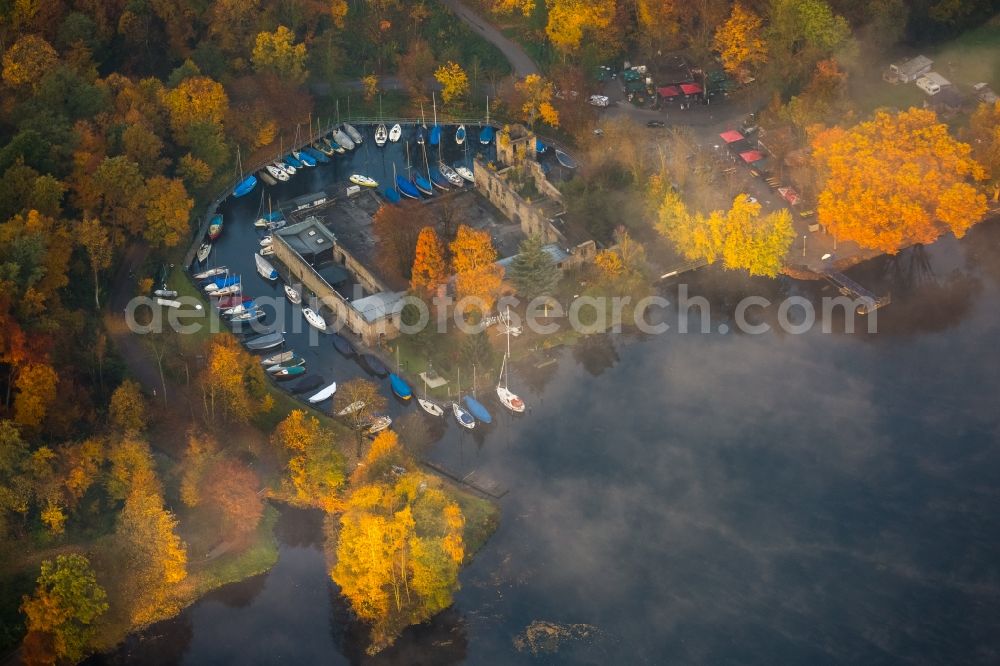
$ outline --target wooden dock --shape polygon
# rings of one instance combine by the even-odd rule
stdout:
[[[479,493],[495,499],[500,499],[508,493],[508,489],[504,488],[491,479],[479,477],[477,469],[463,476],[438,463],[424,460],[420,463],[430,469],[446,477]]]
[[[863,305],[858,306],[857,313],[863,315],[868,314],[891,303],[891,294],[879,297],[869,290],[842,273],[831,271],[822,272],[823,277],[836,286],[841,293],[865,301]]]

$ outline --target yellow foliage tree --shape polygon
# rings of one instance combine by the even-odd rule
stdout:
[[[112,446],[108,456],[111,466],[106,479],[107,492],[113,499],[124,500],[133,490],[156,494],[160,494],[162,490],[155,471],[155,465],[148,444],[132,434],[129,434]]]
[[[471,299],[466,304],[465,310],[480,309],[485,312],[493,307],[503,279],[503,269],[496,264],[497,254],[487,231],[475,230],[465,225],[460,225],[455,238],[449,246],[452,254],[452,266],[456,274],[456,292],[459,299]],[[473,299],[480,299],[480,303],[475,303]]]
[[[612,250],[602,250],[594,257],[594,262],[598,269],[603,279],[610,281],[616,279],[621,276],[624,271],[624,267],[620,255],[616,252]]]
[[[258,32],[252,54],[252,59],[254,66],[257,71],[269,72],[296,84],[300,84],[304,82],[308,75],[306,68],[307,49],[304,43],[295,44],[295,34],[287,27],[280,24],[274,32]]]
[[[586,33],[598,33],[610,27],[615,16],[616,4],[614,0],[546,0],[548,11],[548,21],[546,27],[546,33],[554,46],[564,53],[570,53],[579,48]]]
[[[144,238],[154,245],[167,248],[176,246],[181,240],[188,238],[190,215],[194,202],[189,196],[182,180],[167,178],[163,176],[155,176],[146,181],[147,197],[145,207],[147,225],[143,232]]]
[[[112,424],[119,432],[126,433],[130,432],[137,433],[145,429],[146,423],[146,417],[145,402],[138,383],[126,378],[116,389],[112,395],[109,407],[109,416]]]
[[[533,128],[538,119],[554,127],[559,127],[559,115],[552,103],[554,93],[552,84],[537,74],[531,74],[515,84],[515,88],[522,97],[521,111],[526,122]]]
[[[738,1],[733,6],[730,17],[716,30],[713,41],[713,47],[720,55],[724,69],[730,74],[742,80],[753,70],[767,61],[767,46],[762,34],[763,22],[760,17]]]
[[[378,88],[379,80],[377,74],[371,73],[364,76],[361,80],[363,91],[363,96],[366,101],[370,103],[375,98],[378,93]]]
[[[278,426],[272,435],[272,442],[286,451],[290,456],[287,465],[292,490],[297,501],[312,506],[317,506],[328,512],[334,512],[342,507],[340,493],[346,477],[344,459],[337,446],[334,433],[321,425],[318,419],[300,410],[293,410]]]
[[[873,119],[845,130],[837,127],[815,133],[812,142],[814,163],[824,185],[818,199],[818,221],[839,239],[853,241],[864,247],[892,253],[913,244],[934,242],[946,228],[960,238],[973,225],[982,220],[987,208],[985,196],[977,192],[969,182],[986,178],[984,168],[972,158],[970,146],[951,137],[945,124],[939,122],[934,111],[913,108],[899,113],[878,112]]]
[[[995,189],[994,201],[1000,200],[1000,100],[991,104],[984,103],[980,105],[972,115],[969,122],[969,142],[973,149],[973,155],[983,166],[993,180]]]
[[[443,100],[445,104],[449,104],[461,102],[466,96],[469,90],[469,81],[467,75],[460,65],[454,62],[450,61],[445,64],[437,68],[434,74],[435,78],[442,87],[441,94]]]
[[[206,417],[213,422],[221,410],[221,418],[246,423],[255,413],[269,411],[272,405],[268,400],[269,396],[266,392],[266,378],[259,362],[242,348],[234,336],[226,335],[216,335],[209,342],[207,366],[200,380],[205,398]]]
[[[167,110],[174,135],[183,143],[187,142],[189,129],[193,123],[201,122],[221,127],[228,109],[229,101],[222,85],[209,77],[201,76],[194,76],[183,79],[175,88],[161,91],[160,95],[163,105]]]
[[[59,61],[58,55],[54,48],[43,38],[37,35],[28,34],[20,37],[14,43],[3,55],[2,64],[2,77],[5,83],[13,87],[28,86],[36,87],[44,77]]]
[[[19,374],[16,383],[17,392],[14,404],[14,421],[19,425],[35,428],[42,424],[50,407],[56,398],[56,390],[58,382],[58,376],[56,372],[50,365],[43,363],[28,364]]]
[[[346,17],[348,13],[349,7],[347,0],[331,0],[330,9],[331,17],[336,28],[343,29],[345,24]]]
[[[201,482],[207,468],[218,449],[217,443],[212,438],[192,429],[187,433],[188,443],[183,461],[179,491],[181,500],[187,507],[197,507],[201,501]]]

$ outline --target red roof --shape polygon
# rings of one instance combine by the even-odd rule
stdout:
[[[760,151],[752,150],[741,153],[740,152],[740,156],[745,163],[751,164],[761,160],[765,157]]]
[[[702,88],[700,85],[692,83],[685,83],[680,85],[681,90],[687,95],[699,94],[702,93]]]
[[[675,86],[665,86],[658,89],[657,91],[660,96],[665,98],[679,96],[682,92]]]
[[[800,197],[794,189],[790,187],[780,187],[777,191],[783,198],[787,200],[789,204],[794,205],[798,204],[800,200]]]
[[[719,135],[727,144],[737,142],[743,140],[745,137],[739,132],[735,130],[730,130],[725,132],[724,132]]]

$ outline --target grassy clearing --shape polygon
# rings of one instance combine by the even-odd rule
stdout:
[[[500,516],[500,509],[495,503],[470,492],[461,489],[450,483],[445,483],[445,490],[449,497],[459,505],[465,518],[465,528],[463,537],[466,548],[466,558],[468,562],[482,548],[497,528]]]
[[[279,514],[273,506],[267,504],[263,517],[253,538],[249,545],[241,551],[225,554],[211,560],[192,574],[193,582],[193,596],[188,603],[192,602],[209,591],[227,584],[240,581],[267,571],[278,561],[278,543],[273,529]]]

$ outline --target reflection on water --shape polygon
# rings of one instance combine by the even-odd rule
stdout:
[[[375,658],[364,656],[365,632],[351,617],[325,572],[317,517],[286,510],[278,524],[281,558],[271,573],[209,594],[175,620],[155,626],[95,663],[504,664],[565,663],[926,664],[997,663],[1000,645],[1000,515],[996,510],[1000,480],[1000,373],[996,350],[1000,324],[1000,225],[991,225],[954,241],[858,267],[851,275],[877,293],[893,293],[893,305],[878,313],[879,333],[744,334],[715,332],[749,291],[774,300],[793,293],[814,300],[837,293],[826,284],[748,279],[707,269],[690,276],[691,292],[709,298],[713,333],[640,337],[628,334],[596,338],[577,348],[557,351],[514,370],[510,382],[533,409],[529,415],[503,418],[470,436],[446,421],[428,455],[462,475],[474,472],[508,488],[498,532],[464,572],[455,608],[406,633],[396,646]]]

